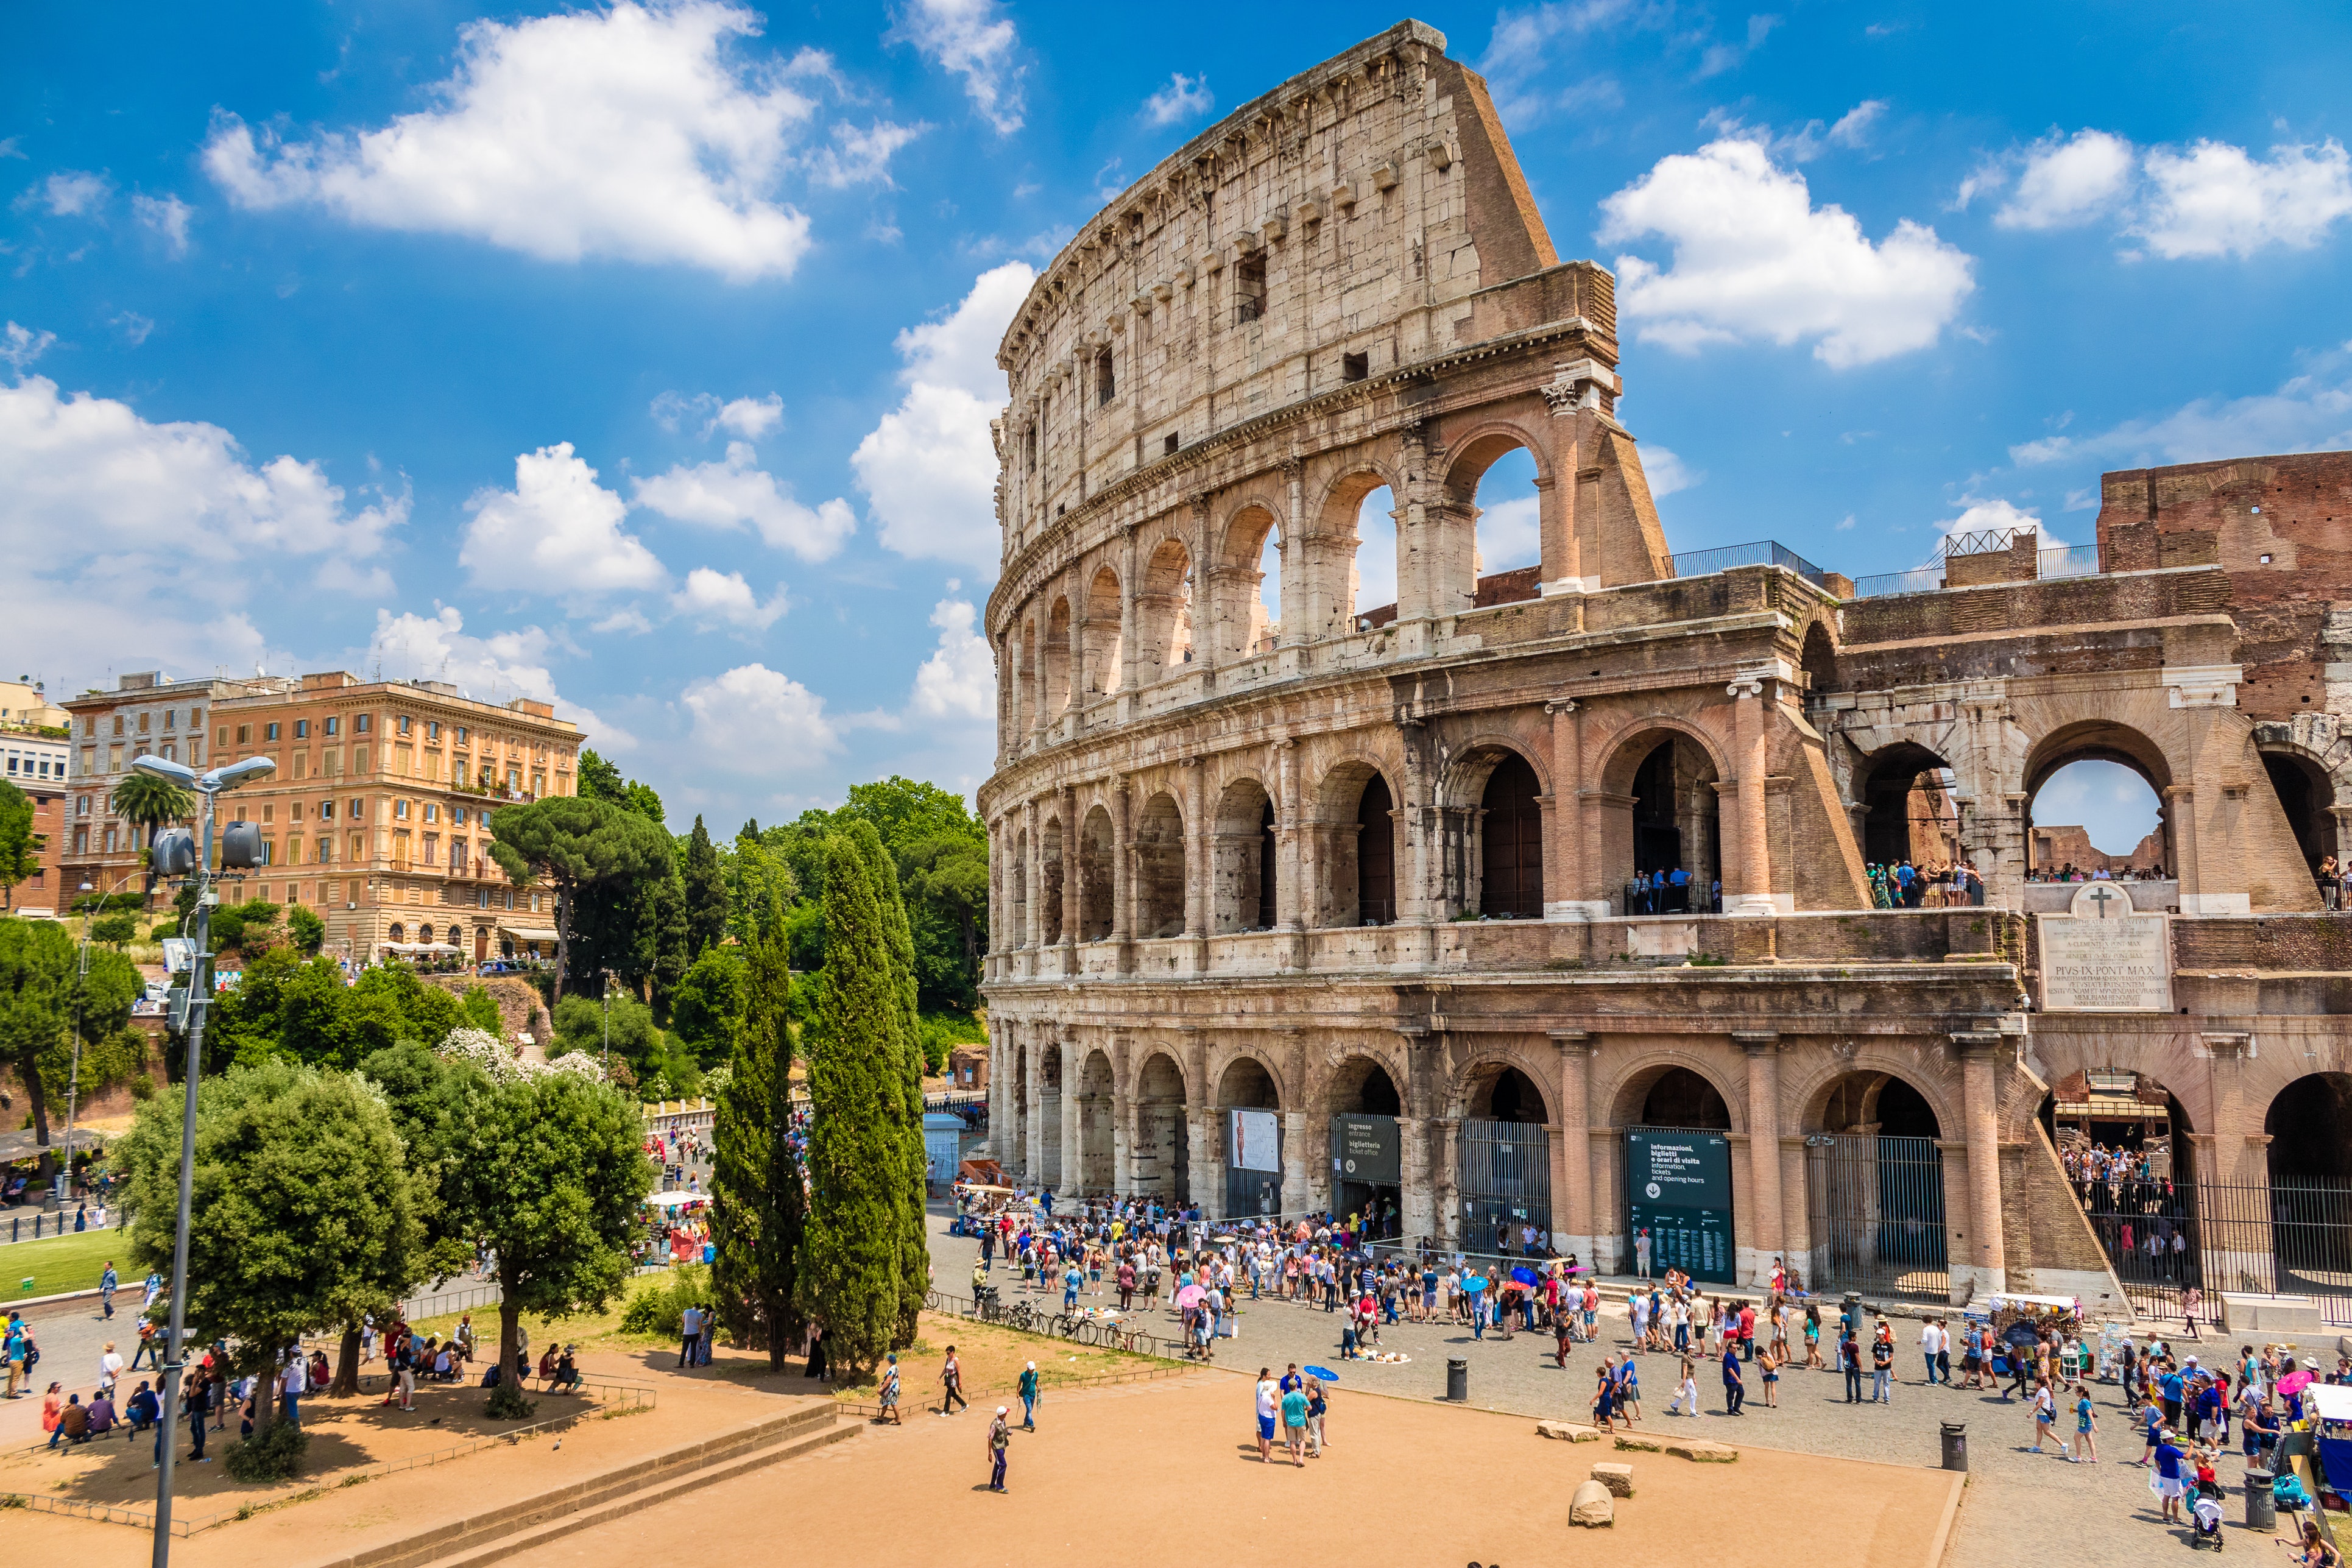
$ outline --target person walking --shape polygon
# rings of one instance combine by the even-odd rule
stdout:
[[[989,1489],[999,1494],[1007,1491],[1006,1478],[1010,1430],[1008,1407],[998,1406],[986,1436],[987,1451],[992,1466]]]
[[[961,1385],[961,1371],[955,1346],[950,1344],[947,1347],[940,1377],[943,1389],[943,1396],[940,1413],[943,1417],[950,1414],[952,1409],[969,1408]],[[1000,1409],[1000,1417],[1005,1413]]]
[[[1035,1362],[1030,1361],[1018,1379],[1017,1391],[1024,1408],[1024,1430],[1032,1432],[1035,1431],[1034,1412],[1040,1397],[1039,1374]]]

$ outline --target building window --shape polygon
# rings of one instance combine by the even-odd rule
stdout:
[[[294,722],[294,733],[296,739],[308,739],[310,732],[310,721],[306,720],[299,720]]]
[[[323,720],[323,734],[328,737],[334,737],[340,733],[340,716],[329,716]]]

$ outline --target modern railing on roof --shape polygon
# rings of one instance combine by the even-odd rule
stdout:
[[[1817,584],[1823,583],[1824,571],[1775,541],[1769,540],[1675,554],[1668,558],[1669,574],[1677,578],[1698,576],[1741,566],[1763,564],[1783,566]]]

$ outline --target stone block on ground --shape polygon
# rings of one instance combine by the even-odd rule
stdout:
[[[1601,1435],[1595,1427],[1572,1423],[1543,1419],[1538,1423],[1538,1435],[1543,1437],[1576,1443],[1598,1441]]]
[[[1572,1524],[1592,1527],[1613,1526],[1614,1500],[1609,1488],[1598,1480],[1589,1479],[1580,1485],[1572,1499],[1570,1517]]]
[[[1667,1451],[1666,1438],[1642,1433],[1628,1432],[1615,1435],[1614,1447],[1620,1451],[1659,1453]]]
[[[1630,1464],[1598,1462],[1591,1467],[1591,1479],[1603,1485],[1613,1496],[1630,1498],[1633,1489],[1633,1469]]]
[[[1668,1444],[1663,1450],[1670,1456],[1680,1457],[1700,1463],[1729,1463],[1737,1461],[1740,1451],[1729,1446],[1703,1439],[1687,1439]]]

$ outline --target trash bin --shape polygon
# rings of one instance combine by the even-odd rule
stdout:
[[[2269,1531],[2276,1529],[2276,1507],[2273,1488],[2275,1479],[2272,1471],[2262,1468],[2249,1468],[2245,1473],[2245,1523],[2248,1528]]]
[[[1467,1403],[1468,1364],[1466,1360],[1450,1358],[1447,1363],[1446,1400],[1458,1403]]]
[[[1947,1471],[1967,1472],[1969,1466],[1965,1423],[1944,1422],[1940,1425],[1942,1468]]]

